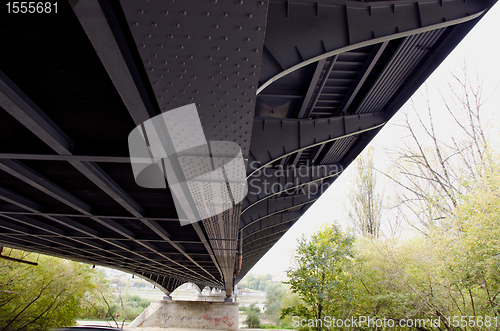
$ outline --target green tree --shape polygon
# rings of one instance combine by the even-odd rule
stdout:
[[[351,297],[348,286],[350,277],[346,270],[353,256],[352,250],[354,238],[350,235],[341,231],[337,225],[325,225],[308,240],[304,237],[298,241],[298,246],[295,252],[296,267],[288,270],[287,274],[290,280],[286,283],[290,285],[293,292],[298,294],[306,306],[285,307],[283,314],[293,315],[320,320],[327,315],[340,317],[349,304]]]
[[[247,317],[245,322],[249,328],[259,328],[261,327],[260,314],[260,309],[253,304],[252,304],[247,308],[246,309]]]
[[[267,285],[265,290],[266,294],[265,308],[266,306],[265,314],[271,322],[278,324],[279,322],[279,318],[281,311],[282,299],[286,291],[285,286],[281,283],[273,283]]]
[[[73,325],[76,317],[80,312],[80,302],[86,293],[94,289],[93,278],[95,271],[88,265],[47,256],[41,255],[37,259],[37,266],[1,259],[0,264],[0,330],[45,330],[57,327]],[[3,255],[26,260],[32,260],[34,254],[8,249],[4,249]]]

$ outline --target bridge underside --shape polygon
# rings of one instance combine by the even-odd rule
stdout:
[[[300,217],[353,160],[495,2],[491,0],[364,1],[335,0],[259,1],[255,0],[129,1],[80,0],[72,9],[70,2],[58,1],[58,14],[0,14],[0,142],[0,244],[122,270],[147,278],[167,293],[185,282],[226,289],[227,293]],[[240,145],[247,163],[249,193],[240,205],[216,217],[186,226],[180,226],[170,190],[139,188],[133,177],[126,140],[131,130],[149,118],[169,110],[195,102],[207,140],[233,141]]]

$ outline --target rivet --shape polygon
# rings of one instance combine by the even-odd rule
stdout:
[[[235,85],[235,88],[239,88],[240,86],[239,85]]]
[[[140,47],[142,48],[146,48],[146,45],[145,44],[141,44]]]
[[[147,39],[148,38],[151,38],[153,36],[150,34],[146,34]]]
[[[258,26],[253,29],[256,31],[260,31],[261,29],[262,28]]]
[[[153,59],[154,58],[157,58],[159,56],[156,54],[152,54]]]
[[[246,81],[249,80],[245,77],[241,79],[244,81]]]
[[[213,48],[215,51],[219,51],[220,49],[221,48],[217,46]]]
[[[164,72],[168,73],[170,70],[167,68],[168,69],[164,69]]]
[[[243,94],[244,96],[248,94],[246,92],[242,92],[242,96]]]
[[[212,104],[212,107],[216,107],[216,104]],[[216,117],[215,115],[214,117]]]
[[[182,75],[178,75],[177,78],[182,79],[184,77]]]
[[[209,12],[205,12],[202,14],[206,17],[209,17],[210,15],[210,13]]]
[[[189,100],[193,100],[195,98],[191,97],[188,97]]]
[[[253,15],[251,14],[246,14],[246,18],[250,18],[249,19],[253,17]]]
[[[240,52],[241,50],[241,48],[235,48],[236,53],[237,52]]]
[[[228,81],[230,79],[228,77],[224,77],[224,80]]]
[[[220,71],[217,71],[218,74],[222,74],[224,72]]]
[[[216,63],[217,68],[218,67],[221,67],[223,65],[220,63]]]
[[[225,36],[224,36],[220,38],[222,39],[220,40],[227,41],[229,38]]]
[[[222,58],[224,61],[228,61],[230,59],[228,57],[224,57]]]
[[[252,50],[254,53],[258,53],[259,51],[259,49],[254,49]]]
[[[172,82],[170,82],[169,85],[172,86],[175,84]]]
[[[198,76],[194,75],[193,74],[192,79],[197,79],[197,77]]]
[[[183,62],[178,63],[183,66],[186,65],[186,64],[187,63]]]
[[[149,68],[149,71],[152,72],[154,71],[154,68]]]
[[[133,22],[133,24],[131,24],[135,27],[138,27],[139,25],[139,23],[137,22]]]
[[[240,68],[240,64],[235,64],[234,66],[238,68],[239,66]]]
[[[186,57],[190,60],[192,60],[194,57],[195,56],[189,55]]]
[[[173,26],[176,28],[180,28],[181,26],[182,25],[178,23],[174,23]]]
[[[216,4],[218,1],[219,0],[211,0],[213,4]]]
[[[205,36],[206,41],[207,40],[211,40],[211,36]]]
[[[167,15],[170,13],[166,10],[165,10],[161,12],[163,13],[162,14],[166,16]]]
[[[186,83],[185,85],[189,87],[190,85],[191,87],[191,83]]]
[[[247,106],[243,105],[242,104],[241,108],[245,108]]]
[[[254,64],[250,66],[252,67],[250,68],[253,68],[254,69],[258,67]]]
[[[145,61],[146,64],[150,64],[153,63],[149,60]]]
[[[183,89],[183,90],[180,91],[183,93],[185,93],[187,91]]]
[[[144,14],[144,10],[140,9],[137,11],[139,14]]]
[[[218,29],[219,27],[219,25],[215,24],[213,25],[212,26],[213,29]]]
[[[172,58],[177,59],[179,57],[176,55],[172,55]]]
[[[243,58],[243,61],[248,62],[250,60],[247,58]]]
[[[186,11],[182,11],[181,10],[180,15],[185,16],[187,15],[187,12]]]
[[[252,84],[252,86],[250,86],[250,89],[254,89],[255,88]]]
[[[162,90],[167,93],[168,91],[168,89],[166,89]]]
[[[216,78],[214,76],[210,76],[209,79],[214,80]],[[215,92],[214,91],[214,93],[215,93]]]
[[[164,77],[163,74],[159,74],[158,76],[159,78],[163,78]]]
[[[166,104],[170,105],[173,103],[169,102]]]
[[[163,99],[163,96],[159,96],[159,99]]]
[[[157,46],[159,49],[163,49],[165,47],[161,44]]]
[[[183,49],[185,47],[182,45],[178,45],[179,50],[180,49]]]
[[[231,94],[227,91],[225,92],[223,93],[227,95]]]
[[[157,27],[158,24],[156,22],[152,22],[151,25],[153,27]]]
[[[168,62],[166,61],[162,61],[163,66],[164,65],[168,64]]]
[[[183,73],[187,73],[187,70],[186,69],[182,69],[181,72]]]
[[[235,29],[238,30],[242,30],[243,29],[242,26],[236,26]]]
[[[237,4],[241,5],[245,2],[242,0],[238,0],[237,3]]]
[[[220,88],[222,85],[220,84],[215,85]]]
[[[177,99],[177,96],[173,96],[173,99]]]
[[[194,91],[195,94],[199,94],[199,91],[197,90]]]
[[[207,60],[211,60],[214,58],[211,56],[207,56]]]
[[[255,76],[256,74],[257,73],[253,72],[252,71],[251,76]]]
[[[261,6],[264,5],[264,1],[258,1],[257,4]]]
[[[248,38],[244,38],[245,41],[247,42],[251,41],[251,39],[247,37]]]
[[[225,18],[226,18],[230,15],[226,12],[225,12],[220,15]]]
[[[233,100],[236,102],[240,101],[236,98],[236,99]]]
[[[236,75],[239,75],[241,73],[237,71],[233,73]]]

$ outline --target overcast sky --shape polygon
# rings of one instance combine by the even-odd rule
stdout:
[[[439,105],[440,99],[437,89],[445,90],[446,79],[450,80],[450,72],[459,73],[465,62],[470,71],[477,71],[480,76],[484,78],[486,91],[491,91],[500,84],[500,66],[499,62],[500,44],[498,34],[500,30],[500,5],[496,4],[476,26],[432,75],[424,86],[414,95],[413,99],[416,105],[422,105],[425,101],[424,94],[426,89],[432,98],[437,98],[433,102]],[[348,226],[346,219],[345,196],[350,184],[351,173],[353,169],[349,167],[323,195],[313,205],[264,257],[251,269],[249,273],[281,275],[291,266],[291,254],[296,245],[297,239],[304,235],[309,236],[324,224],[336,221],[343,226]],[[384,148],[393,146],[398,142],[401,132],[395,124],[401,121],[402,115],[401,110],[382,130],[370,144],[375,150],[375,167],[384,168],[383,160],[388,158],[383,155]],[[498,129],[500,122],[495,115],[500,107],[500,88],[498,88],[484,108],[485,116],[490,120],[490,134],[495,138],[499,137]],[[445,135],[452,136],[453,134],[446,120],[440,120],[439,116],[445,115],[436,113],[436,129]],[[436,111],[440,111],[438,106]]]

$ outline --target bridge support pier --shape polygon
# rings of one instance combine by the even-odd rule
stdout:
[[[164,300],[152,301],[150,306],[133,321],[130,325],[132,327],[149,327],[172,328],[200,329],[217,330],[239,330],[239,315],[238,310],[239,304],[234,302],[221,302],[187,301],[173,300],[169,299]]]

